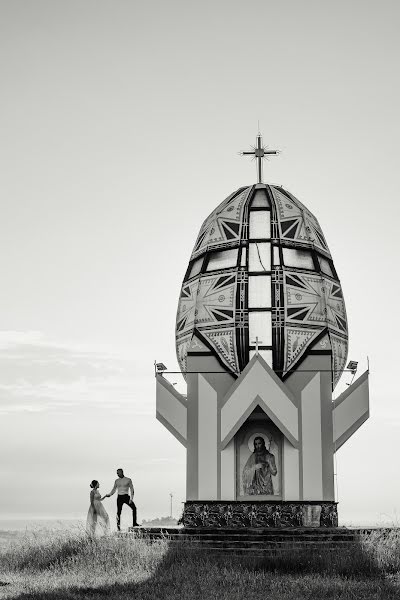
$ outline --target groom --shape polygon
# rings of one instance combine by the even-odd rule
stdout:
[[[135,503],[133,501],[134,491],[132,481],[129,477],[124,476],[123,469],[119,468],[117,472],[118,477],[115,481],[114,485],[110,493],[104,497],[109,497],[118,491],[117,500],[117,528],[120,532],[120,519],[123,505],[126,504],[132,509],[133,527],[138,527],[137,518],[137,511]]]

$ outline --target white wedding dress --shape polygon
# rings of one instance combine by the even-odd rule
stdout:
[[[110,523],[108,514],[101,501],[101,493],[97,490],[92,490],[90,494],[91,502],[88,513],[87,518],[86,531],[91,535],[104,535],[110,532]]]

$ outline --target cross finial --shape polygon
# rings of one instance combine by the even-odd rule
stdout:
[[[257,173],[258,183],[262,183],[262,163],[264,159],[265,159],[267,155],[277,155],[279,151],[273,150],[268,150],[267,147],[263,146],[262,141],[262,137],[259,131],[256,137],[256,145],[252,151],[243,151],[239,154],[244,155],[253,155],[257,162]]]
[[[259,352],[259,343],[261,343],[263,342],[260,342],[258,336],[256,336],[255,340],[251,342],[251,344],[255,344],[255,349],[257,356]]]

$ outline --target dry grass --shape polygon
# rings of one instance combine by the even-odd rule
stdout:
[[[379,570],[388,573],[396,574],[400,572],[400,528],[392,528],[390,529],[378,529],[373,531],[368,535],[363,536],[362,547],[364,551],[372,560]]]
[[[49,535],[27,535],[0,554],[0,581],[7,584],[0,587],[0,598],[31,600],[73,600],[78,599],[141,600],[154,599],[183,600],[210,599],[231,600],[346,599],[378,599],[397,600],[400,596],[400,530],[377,531],[363,538],[359,548],[351,552],[295,553],[281,557],[246,560],[236,557],[214,557],[184,550],[184,546],[171,548],[167,539],[154,542],[139,538],[133,539],[115,535],[93,540],[81,531],[73,533],[53,533]]]

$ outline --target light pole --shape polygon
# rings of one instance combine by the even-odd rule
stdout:
[[[172,493],[168,494],[170,495],[170,516],[172,519],[172,507],[173,495]]]

